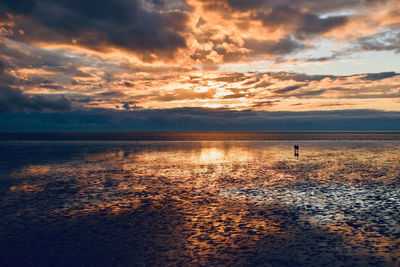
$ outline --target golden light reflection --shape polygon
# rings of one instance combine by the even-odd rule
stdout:
[[[219,257],[229,262],[229,257],[221,252],[228,251],[242,256],[260,249],[268,255],[273,247],[284,253],[294,245],[301,252],[313,254],[315,249],[323,254],[332,247],[304,248],[303,242],[319,244],[321,235],[334,248],[349,247],[351,253],[387,258],[398,257],[392,226],[397,214],[394,205],[399,201],[396,186],[398,180],[400,151],[398,142],[378,144],[369,142],[301,142],[299,159],[293,156],[293,141],[279,142],[156,142],[85,146],[85,152],[63,157],[46,165],[31,164],[11,173],[10,177],[14,180],[7,197],[7,201],[16,205],[22,201],[21,194],[41,206],[29,206],[30,212],[47,216],[80,218],[92,214],[105,214],[112,217],[129,215],[127,224],[138,215],[141,220],[152,220],[155,214],[174,222],[174,229],[158,234],[181,240],[184,248],[192,253],[192,257],[201,261],[208,257]],[[358,216],[364,210],[373,210],[376,221],[371,221],[369,216]],[[345,217],[357,215],[357,222]],[[376,201],[370,198],[385,198],[385,201]],[[335,206],[343,216],[336,216]],[[67,152],[75,146],[61,148]],[[307,219],[308,214],[315,222]]]
[[[25,167],[16,175],[20,176],[24,176],[29,175],[38,176],[45,175],[50,172],[51,166],[47,165],[29,165]]]
[[[398,239],[391,236],[382,235],[377,229],[373,230],[363,229],[357,229],[357,227],[349,226],[346,221],[342,221],[333,226],[331,225],[326,226],[323,228],[334,234],[339,236],[344,239],[346,243],[351,244],[354,246],[359,246],[360,254],[369,255],[372,250],[374,254],[384,258],[388,262],[392,262],[394,258],[396,262],[400,262],[400,249],[398,246]]]
[[[200,153],[200,154],[199,158],[202,163],[209,164],[216,163],[221,161],[224,160],[224,153],[221,149],[217,148],[203,148]]]
[[[30,194],[44,191],[44,188],[41,187],[37,185],[26,184],[22,184],[22,185],[15,186],[11,186],[10,189],[11,192],[17,192],[21,193],[21,192]]]

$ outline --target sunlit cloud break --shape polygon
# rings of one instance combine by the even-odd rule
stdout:
[[[112,0],[90,1],[6,0],[0,2],[0,106],[2,130],[49,130],[56,126],[64,130],[72,129],[177,130],[247,130],[289,130],[400,130],[397,120],[400,107],[400,0],[358,1],[303,1],[175,0]],[[326,127],[335,114],[341,114],[338,121]],[[360,115],[363,119],[358,128],[349,121],[357,122]],[[325,125],[317,122],[321,120],[321,114],[327,114]],[[304,113],[315,124],[304,123]],[[71,123],[78,113],[81,119],[75,124]],[[63,118],[64,126],[58,121],[48,118]],[[273,123],[275,119],[283,120],[281,126]],[[106,118],[126,118],[112,121]],[[283,121],[296,121],[295,125]],[[90,117],[92,122],[85,122]]]

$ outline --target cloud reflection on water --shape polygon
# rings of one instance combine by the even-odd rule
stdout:
[[[36,229],[32,236],[38,237],[49,233],[48,227],[61,231],[60,225],[66,225],[73,233],[85,236],[85,231],[91,231],[100,238],[125,248],[127,255],[137,255],[126,262],[149,264],[259,264],[267,262],[278,264],[333,264],[335,260],[343,264],[394,264],[399,262],[398,248],[400,216],[399,206],[400,144],[396,142],[303,142],[300,149],[300,158],[293,158],[292,142],[172,142],[112,143],[8,144],[1,145],[10,152],[9,161],[20,157],[20,166],[1,170],[2,188],[8,188],[2,195],[0,224],[7,227],[6,239],[17,243],[25,238],[17,229]],[[57,243],[53,237],[47,241],[56,246],[70,246],[63,238]],[[116,260],[111,252],[101,256],[104,261],[111,264]],[[27,150],[39,152],[37,157],[27,159],[22,156]],[[37,222],[37,217],[47,222]],[[85,255],[81,250],[75,255]]]

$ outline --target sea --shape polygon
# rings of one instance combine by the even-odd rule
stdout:
[[[48,132],[18,133],[2,132],[0,138],[0,266],[400,266],[400,132],[152,132]],[[294,144],[300,146],[297,154],[294,149]]]

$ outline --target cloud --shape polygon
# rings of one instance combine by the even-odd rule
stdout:
[[[137,106],[143,109],[155,109],[214,106],[235,110],[243,110],[252,108],[278,111],[289,110],[296,104],[297,110],[344,109],[351,105],[358,109],[370,108],[398,110],[396,103],[400,93],[400,77],[396,72],[372,73],[376,70],[386,70],[385,66],[363,64],[365,51],[382,51],[385,58],[399,49],[398,2],[390,0],[335,0],[329,1],[301,0],[297,1],[281,0],[192,0],[188,1],[132,0],[69,1],[61,0],[6,0],[1,2],[0,8],[5,11],[0,20],[0,85],[14,92],[24,104],[10,106],[3,109],[19,111],[56,110],[50,103],[60,101],[57,105],[67,107],[63,98],[72,102],[71,109],[89,110],[95,107],[129,111]],[[345,68],[334,70],[341,73],[353,65],[352,73],[367,69],[365,73],[354,75],[311,75],[280,70],[302,70],[309,73],[326,72],[339,64],[338,59],[344,59]],[[353,101],[344,101],[342,106],[333,104],[345,99]]]
[[[130,107],[129,103],[125,102],[127,103],[124,103],[122,107],[127,110],[131,109],[130,108]]]
[[[392,77],[399,76],[400,74],[395,72],[384,72],[380,73],[370,73],[366,74],[366,76],[362,78],[363,80],[376,81],[377,81]]]
[[[2,41],[0,45],[0,82],[3,87],[18,90],[24,95],[33,99],[38,96],[54,101],[56,96],[62,95],[73,103],[72,108],[90,108],[97,107],[122,109],[124,104],[129,102],[130,107],[157,108],[203,106],[207,103],[234,109],[244,109],[253,107],[256,103],[271,99],[277,100],[274,105],[259,104],[256,109],[288,110],[294,104],[308,98],[308,105],[302,105],[300,109],[310,109],[322,107],[326,109],[349,108],[329,104],[344,99],[360,99],[353,104],[355,108],[382,108],[391,105],[389,101],[399,97],[400,76],[396,72],[374,73],[364,73],[346,76],[324,75],[313,75],[291,72],[250,72],[192,71],[182,72],[177,68],[158,68],[152,72],[151,67],[138,69],[130,68],[130,64],[119,64],[90,54],[86,57],[73,56],[64,50],[48,50],[12,41]],[[282,38],[281,46],[277,46],[274,41],[258,41],[243,43],[253,49],[246,52],[255,55],[267,52],[271,53],[279,49],[289,52],[291,46],[285,46],[286,42],[293,43],[295,50],[297,41],[291,37]],[[35,110],[26,106],[25,110]],[[280,51],[276,51],[278,58]],[[317,105],[317,101],[323,101]]]
[[[79,69],[84,66],[99,63],[96,61],[91,61],[88,57],[83,61],[76,57],[72,57],[65,51],[55,51],[43,49],[10,40],[0,40],[0,61],[2,68],[2,82],[15,86],[32,87],[38,87],[47,88],[53,90],[58,90],[65,86],[70,85],[74,78],[90,78],[92,75]],[[103,67],[107,67],[106,63]]]
[[[0,129],[13,130],[267,130],[399,130],[400,75],[396,71],[375,73],[375,69],[387,70],[377,64],[365,72],[354,75],[313,75],[284,71],[268,71],[298,69],[315,72],[331,69],[330,61],[345,59],[342,64],[354,64],[353,74],[367,65],[357,65],[366,51],[400,52],[399,36],[398,1],[386,0],[337,0],[327,1],[305,0],[292,1],[288,0],[169,0],[85,0],[3,0],[0,6],[0,56]],[[396,110],[391,113],[367,109]],[[203,106],[216,106],[225,108],[208,109]],[[223,72],[224,68],[235,71]],[[260,72],[249,72],[255,68]]]
[[[287,36],[277,41],[264,40],[254,39],[244,39],[244,47],[251,50],[253,54],[257,55],[258,54],[281,55],[288,54],[298,50],[304,47],[301,43],[297,41],[291,36]]]
[[[115,90],[113,91],[108,91],[97,94],[99,97],[112,99],[115,98],[126,97],[127,95],[120,91]]]
[[[5,112],[38,111],[70,111],[72,107],[71,100],[70,100],[63,96],[53,96],[55,97],[36,95],[30,96],[23,94],[20,90],[13,88],[5,86],[0,86],[0,112]]]
[[[272,85],[272,83],[267,81],[262,81],[258,83],[253,87],[254,89],[261,88],[266,88]],[[248,84],[249,83],[245,84],[248,85]]]
[[[196,6],[200,6],[206,11],[202,15],[203,24],[200,28],[209,29],[201,34],[214,44],[214,51],[223,56],[225,62],[239,62],[255,60],[254,54],[243,51],[245,40],[254,39],[260,41],[276,42],[286,36],[290,36],[303,46],[292,52],[301,52],[305,51],[312,52],[323,47],[325,53],[318,52],[321,56],[302,58],[297,58],[296,62],[326,62],[345,57],[357,52],[374,50],[399,52],[398,33],[400,22],[398,0],[363,0],[359,1],[353,0],[348,1],[342,0],[325,1],[305,0],[296,1],[282,0],[254,0],[249,1],[229,0],[202,0],[200,1],[191,1]],[[220,27],[214,27],[208,23],[207,14],[212,12],[212,20],[218,17],[214,14],[219,13],[218,25],[224,25]],[[278,58],[278,62],[282,62],[282,58],[286,57],[292,59],[290,49],[287,54],[284,49],[282,53]],[[212,49],[203,49],[202,54],[211,53]],[[266,55],[265,51],[260,50],[259,58]],[[329,42],[333,44],[329,49],[325,44]],[[381,38],[383,34],[386,34],[385,41]],[[229,36],[230,43],[225,36]],[[368,35],[373,35],[370,39]]]
[[[279,100],[275,101],[271,100],[266,100],[268,101],[260,101],[253,103],[252,108],[262,108],[269,107],[273,106],[277,104],[277,102],[281,102]]]
[[[337,27],[342,26],[348,21],[348,16],[333,16],[325,18],[321,18],[314,14],[304,14],[300,20],[300,24],[296,30],[299,36],[305,37],[306,35],[319,34],[327,32]]]
[[[187,108],[169,109],[117,111],[102,109],[95,109],[91,111],[76,111],[61,113],[41,113],[37,112],[27,113],[7,113],[0,116],[0,131],[15,131],[78,130],[85,131],[90,130],[107,131],[111,130],[118,131],[247,131],[358,131],[364,130],[375,131],[400,131],[400,112],[388,112],[373,110],[347,110],[325,111],[289,112],[272,112],[247,110],[241,111],[235,111],[224,109]]]
[[[270,77],[280,80],[286,81],[289,80],[293,80],[299,82],[322,81],[321,80],[328,78],[337,78],[341,76],[327,75],[309,75],[304,73],[286,72],[271,72],[269,73],[265,73]]]
[[[55,91],[64,89],[63,87],[55,84],[49,84],[45,83],[39,86],[42,88],[47,88],[45,89],[55,90]]]
[[[246,79],[245,75],[242,73],[225,73],[227,74],[223,74],[216,78],[214,80],[218,82],[225,82],[229,83],[242,81],[242,80]]]
[[[345,40],[357,51],[386,50],[398,51],[398,35],[384,41],[377,36],[385,32],[392,33],[399,27],[398,10],[395,6],[396,0],[338,0],[328,1],[302,0],[298,1],[280,0],[193,0],[189,1],[118,0],[83,1],[75,0],[66,1],[62,0],[4,0],[0,5],[5,14],[1,19],[4,20],[0,27],[0,34],[14,40],[39,46],[54,45],[63,45],[65,49],[74,51],[78,48],[90,49],[104,54],[121,53],[129,57],[138,57],[142,63],[168,63],[172,66],[131,66],[132,70],[146,68],[150,72],[187,65],[188,69],[200,68],[210,71],[218,70],[219,64],[245,62],[256,60],[275,60],[282,62],[283,58],[291,56],[297,52],[314,49],[317,41],[326,40],[337,42]],[[330,51],[331,56],[324,55],[307,59],[301,57],[298,61],[319,62],[333,60],[347,55],[338,46]],[[377,15],[375,10],[384,10]],[[372,32],[377,37],[368,37]]]
[[[134,104],[137,102],[133,101],[131,101],[123,103],[122,108],[123,108],[128,111],[131,110],[137,109],[141,109],[141,107]]]
[[[397,31],[384,32],[380,32],[376,34],[368,36],[364,36],[359,39],[357,43],[357,49],[363,51],[395,51],[396,53],[400,53],[400,32],[398,28]],[[393,34],[396,33],[398,34]]]
[[[224,99],[230,99],[247,98],[251,98],[255,96],[256,95],[255,93],[247,92],[246,91],[248,90],[244,89],[237,89],[229,88],[229,89],[232,93],[233,94],[225,95],[221,98]]]
[[[261,20],[264,26],[272,30],[276,30],[282,28],[291,29],[293,35],[302,38],[306,38],[306,36],[324,33],[329,31],[337,27],[342,26],[348,21],[348,16],[332,16],[324,18],[299,8],[294,8],[288,5],[279,5],[266,10],[257,11],[253,17],[253,18]]]
[[[52,90],[60,90],[62,87],[42,78],[38,79],[25,80],[13,75],[19,66],[14,64],[11,60],[6,61],[0,57],[0,112],[17,112],[46,111],[46,112],[53,111],[70,111],[72,108],[72,103],[70,99],[65,97],[62,95],[40,95],[38,94],[28,95],[21,90],[15,87],[17,86],[23,86],[35,84],[43,88],[46,88]],[[0,45],[0,50],[7,51],[3,49],[5,47]],[[10,53],[5,54],[9,57]],[[14,55],[19,55],[18,53],[14,53]]]
[[[211,89],[206,91],[207,92],[197,92],[190,90],[180,89],[176,89],[172,91],[167,93],[161,93],[153,98],[155,100],[164,102],[175,101],[185,100],[206,99],[211,99],[215,95],[216,91],[215,89]]]
[[[106,51],[113,47],[135,52],[141,52],[146,60],[152,60],[158,57],[170,57],[177,49],[186,47],[186,41],[182,34],[185,29],[188,18],[185,12],[177,9],[157,11],[145,9],[139,0],[89,0],[85,1],[75,0],[64,1],[60,0],[51,1],[43,0],[9,1],[1,1],[8,12],[18,15],[23,15],[14,20],[17,29],[24,31],[23,35],[14,32],[13,37],[19,40],[31,42],[42,41],[58,43],[65,43],[83,46],[95,50]]]
[[[323,1],[307,0],[300,0],[296,1],[286,0],[249,0],[245,1],[239,0],[200,0],[208,9],[222,9],[230,11],[241,12],[245,12],[251,10],[261,10],[270,8],[276,6],[290,6],[294,8],[301,8],[311,10],[312,12],[325,13],[330,12],[347,10],[362,7],[373,8],[389,2],[393,2],[395,1],[381,0],[334,0],[327,2]]]
[[[283,94],[294,91],[302,87],[302,85],[293,85],[295,86],[291,86],[276,90],[274,90],[274,93],[281,94]]]

